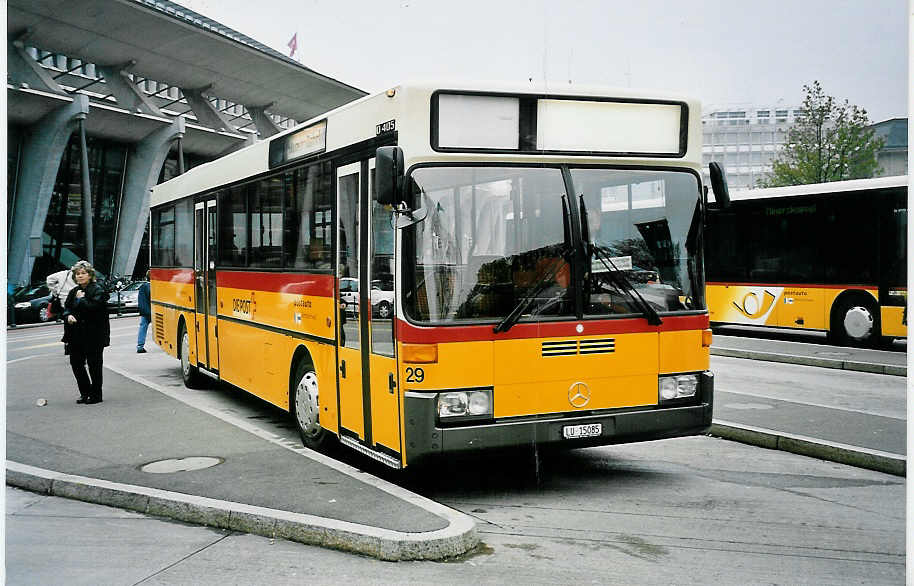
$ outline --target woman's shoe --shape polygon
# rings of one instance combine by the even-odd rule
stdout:
[[[89,401],[89,397],[85,396],[81,396],[80,398],[76,400],[76,403],[79,404],[85,404]]]
[[[89,397],[83,402],[86,404],[94,404],[103,402],[101,397]]]

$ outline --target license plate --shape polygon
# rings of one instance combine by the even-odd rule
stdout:
[[[566,426],[562,428],[563,437],[566,439],[572,439],[592,437],[599,437],[602,433],[602,423],[595,423],[593,424],[589,424]]]

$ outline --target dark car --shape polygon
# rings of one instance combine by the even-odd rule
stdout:
[[[109,293],[107,304],[110,313],[116,311],[125,312],[138,312],[138,296],[140,288],[146,281],[135,281],[128,284],[120,290],[114,290]]]
[[[45,283],[35,283],[21,288],[14,292],[13,299],[16,323],[20,324],[27,323],[46,322],[55,318],[48,311],[48,306],[52,297],[49,289]]]

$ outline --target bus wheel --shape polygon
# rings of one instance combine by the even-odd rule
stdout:
[[[872,301],[858,297],[849,297],[842,301],[836,309],[833,315],[831,334],[833,339],[839,343],[845,345],[869,346],[877,342],[880,337],[880,328],[876,304]]]
[[[322,448],[327,441],[329,435],[327,431],[322,428],[319,421],[319,397],[318,380],[312,364],[302,359],[296,368],[293,384],[293,395],[290,402],[293,416],[304,446],[317,450]]]
[[[180,357],[182,376],[183,381],[186,387],[194,389],[202,387],[202,376],[196,366],[190,363],[190,348],[189,335],[185,326],[182,325],[179,332]]]

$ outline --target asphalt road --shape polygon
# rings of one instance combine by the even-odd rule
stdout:
[[[286,583],[540,583],[696,584],[839,583],[899,584],[904,582],[905,540],[905,478],[709,437],[695,437],[555,453],[516,452],[473,459],[452,459],[396,480],[406,488],[476,517],[484,545],[474,553],[448,563],[404,562],[393,564],[288,542],[185,525],[125,512],[7,489],[7,580],[16,584],[83,583],[219,584]],[[294,431],[275,410],[238,392],[206,393],[204,398],[241,414],[267,432],[294,439]],[[8,344],[8,361],[60,358],[59,335],[53,326],[13,332]],[[112,322],[113,346],[105,362],[126,371],[138,367],[132,348],[136,319]],[[797,379],[797,388],[814,385],[817,401],[847,372],[795,366],[810,379]],[[733,384],[776,376],[770,364],[729,358],[745,370]],[[724,401],[761,402],[785,391],[773,383],[740,390],[758,396],[724,395]],[[159,370],[162,381],[178,375],[172,360],[153,348],[142,368]],[[391,479],[392,473],[346,452],[339,457],[365,470]],[[867,397],[860,399],[884,417],[897,412],[897,399],[886,398],[881,404]],[[733,382],[722,376],[717,385],[724,390]]]

